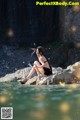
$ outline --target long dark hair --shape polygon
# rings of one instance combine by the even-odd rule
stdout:
[[[37,52],[36,51],[37,49],[40,54],[43,54],[45,50],[45,48],[41,46],[36,47],[38,48],[31,48],[33,51],[31,55],[32,55]]]
[[[38,50],[38,52],[42,55],[43,54],[45,50],[42,46],[38,46],[36,50]]]

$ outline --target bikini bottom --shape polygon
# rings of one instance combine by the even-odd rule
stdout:
[[[48,69],[50,68],[43,67],[44,71],[44,74],[47,75],[47,76],[52,74],[52,70]]]

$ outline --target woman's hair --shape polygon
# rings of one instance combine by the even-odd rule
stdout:
[[[37,48],[30,48],[33,50],[32,54],[33,56],[34,52],[35,54],[37,49],[39,53],[43,54],[45,50],[42,46],[38,46]]]
[[[42,46],[38,46],[36,50],[38,50],[39,53],[43,54],[45,50]]]

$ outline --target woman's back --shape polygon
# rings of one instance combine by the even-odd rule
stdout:
[[[40,59],[42,59],[44,63],[44,67],[51,69],[50,66],[49,62],[48,61],[45,57],[46,56],[41,55],[43,56],[40,56],[39,61],[41,63]]]

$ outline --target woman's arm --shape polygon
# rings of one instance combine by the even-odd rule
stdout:
[[[37,65],[37,67],[41,68],[45,66],[45,64],[42,57],[39,59],[39,60],[41,64],[42,65]],[[34,65],[35,65],[35,64],[34,63]]]

